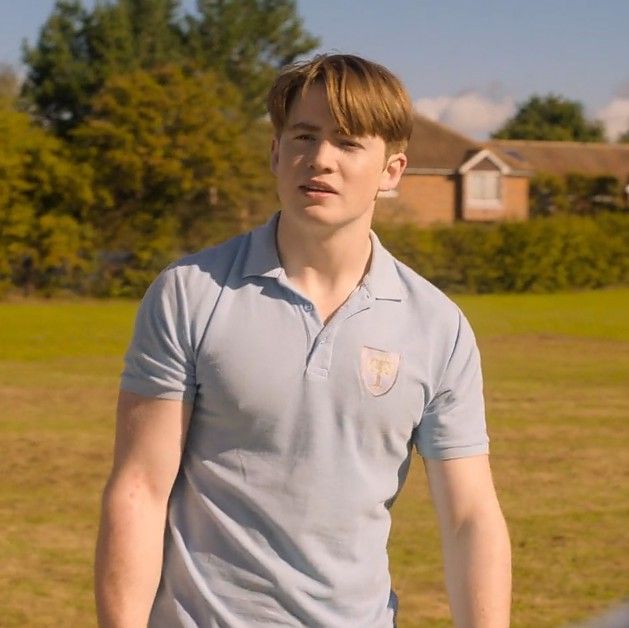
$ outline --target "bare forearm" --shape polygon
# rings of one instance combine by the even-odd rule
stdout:
[[[104,494],[101,521],[96,551],[95,574],[95,590],[99,625],[103,628],[136,628],[147,625],[150,611],[159,582],[162,561],[166,503],[164,500],[157,500],[148,492],[136,487],[132,488],[110,483]]]
[[[444,545],[446,581],[455,628],[505,628],[509,626],[511,591],[511,562],[509,538],[505,522],[501,514],[493,513],[487,517],[464,523],[455,531]]]

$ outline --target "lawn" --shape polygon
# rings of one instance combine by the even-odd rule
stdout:
[[[557,627],[596,614],[629,594],[629,395],[629,289],[571,294],[456,297],[475,327],[483,356],[494,475],[511,532],[514,554],[514,594],[513,627]],[[136,304],[122,301],[29,301],[0,304],[0,530],[0,625],[8,627],[39,626],[94,626],[91,567],[100,492],[109,467],[117,380]],[[441,573],[437,533],[423,478],[421,461],[416,460],[405,489],[393,509],[394,522],[390,548],[392,571],[401,606],[400,628],[450,626]]]

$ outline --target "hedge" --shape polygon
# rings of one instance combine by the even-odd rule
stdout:
[[[629,213],[611,212],[588,216],[578,216],[567,214],[536,218],[521,223],[479,224],[460,223],[453,225],[424,229],[411,225],[376,225],[375,229],[386,247],[398,258],[440,288],[449,292],[481,293],[498,292],[548,292],[570,289],[598,288],[616,285],[629,285]],[[114,263],[105,259],[93,260],[90,267],[59,278],[53,275],[42,277],[43,285],[35,286],[35,293],[48,295],[60,292],[100,296],[140,296],[150,281],[171,258],[168,251],[156,247],[152,250],[138,251]],[[20,288],[23,283],[12,282],[6,252],[0,249],[0,296]],[[226,237],[227,232],[217,226],[217,236]]]
[[[535,218],[527,222],[494,224],[461,224],[425,229],[410,225],[377,225],[375,229],[384,244],[395,256],[443,290],[454,292],[478,293],[501,292],[549,292],[570,289],[598,288],[629,283],[629,215],[618,213],[601,213],[595,216],[558,215],[546,218]]]

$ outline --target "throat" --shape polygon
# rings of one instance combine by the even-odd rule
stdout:
[[[282,212],[279,219],[276,236],[278,254],[288,281],[300,294],[312,302],[322,321],[328,321],[343,304],[362,281],[369,269],[371,260],[372,244],[369,233],[370,223],[318,233],[304,229],[296,222],[285,217]]]
[[[317,312],[322,323],[325,325],[333,318],[336,313],[348,300],[358,287],[355,286],[349,290],[340,291],[336,293],[329,293],[313,296],[307,295],[310,300],[313,304]]]
[[[322,322],[327,323],[360,285],[370,266],[371,250],[371,244],[366,257],[359,265],[350,266],[350,265],[341,266],[336,273],[330,273],[312,266],[305,265],[299,268],[293,268],[291,273],[285,268],[287,279],[296,290],[313,304],[317,311]]]

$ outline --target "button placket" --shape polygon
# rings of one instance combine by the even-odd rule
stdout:
[[[302,296],[301,302],[297,304],[303,322],[307,337],[306,373],[310,372],[318,345],[318,341],[323,327],[320,321],[312,303],[305,301]]]
[[[344,323],[353,316],[363,311],[370,309],[373,300],[368,290],[363,287],[350,297],[347,303],[343,305],[329,323],[321,328],[315,340],[308,363],[307,370],[308,375],[320,378],[326,378],[331,365],[336,334]]]
[[[307,371],[309,376],[313,376],[326,378],[328,373],[332,355],[333,343],[331,340],[334,332],[326,326],[321,330],[319,335],[316,339],[309,360]]]

